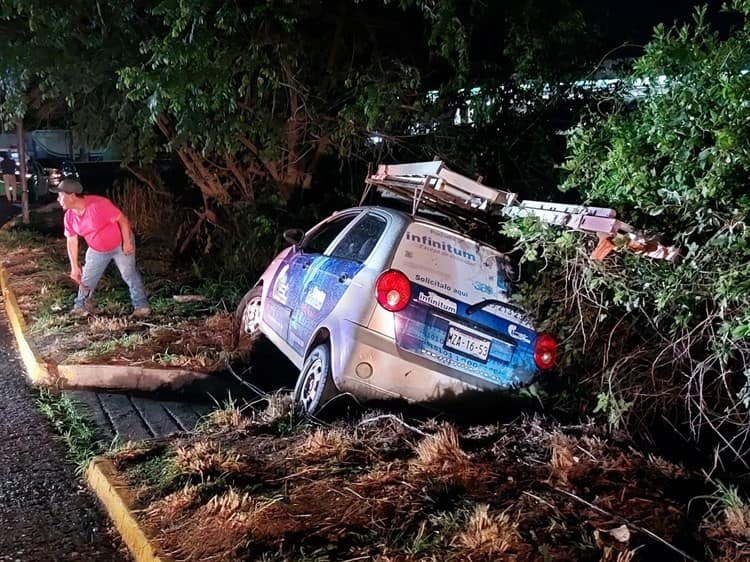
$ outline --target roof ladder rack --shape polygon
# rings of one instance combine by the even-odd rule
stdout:
[[[431,162],[379,165],[376,173],[368,175],[362,202],[373,187],[412,200],[412,215],[416,213],[421,206],[467,220],[489,222],[497,218],[498,211],[507,217],[535,217],[544,223],[597,234],[601,240],[592,254],[592,259],[603,259],[615,248],[617,241],[624,240],[627,248],[636,253],[657,259],[675,260],[680,256],[677,247],[662,245],[658,239],[635,231],[632,226],[618,220],[613,209],[570,204],[535,201],[520,201],[515,193],[490,187],[452,171],[446,167],[442,161],[436,160]]]

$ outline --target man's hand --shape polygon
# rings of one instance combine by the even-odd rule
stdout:
[[[122,245],[122,249],[124,254],[127,255],[131,255],[134,253],[135,249],[131,239],[124,239]]]
[[[74,267],[71,267],[70,278],[72,279],[79,285],[81,284],[82,272],[81,268],[76,266],[72,266]]]

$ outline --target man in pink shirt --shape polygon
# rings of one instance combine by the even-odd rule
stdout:
[[[82,195],[83,189],[81,183],[73,179],[65,179],[56,187],[49,190],[58,193],[58,201],[65,211],[64,220],[64,232],[67,243],[67,251],[71,266],[70,277],[78,284],[79,288],[72,314],[85,317],[91,310],[93,293],[108,264],[113,260],[129,289],[135,317],[143,318],[149,316],[151,312],[145,292],[142,279],[136,268],[134,240],[130,222],[126,216],[106,197],[94,195]],[[84,237],[88,247],[83,268],[79,266],[78,236]]]

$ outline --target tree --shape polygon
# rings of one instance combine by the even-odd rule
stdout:
[[[78,142],[96,146],[116,142],[125,152],[125,164],[142,179],[156,184],[143,169],[158,156],[176,154],[192,184],[200,190],[202,205],[182,247],[210,224],[232,224],[231,215],[243,212],[259,199],[279,199],[282,205],[293,195],[312,185],[324,164],[334,171],[349,163],[383,158],[407,160],[430,159],[439,154],[463,172],[480,174],[531,194],[554,186],[563,139],[558,133],[573,123],[584,100],[568,96],[569,87],[557,84],[581,73],[581,68],[599,57],[598,38],[589,19],[596,2],[536,0],[515,6],[478,1],[424,0],[304,1],[267,0],[239,3],[222,0],[107,3],[79,0],[62,7],[45,0],[3,0],[0,4],[0,44],[16,83],[4,92],[5,116],[24,114],[28,121],[46,121],[73,128]],[[472,106],[475,117],[472,127],[454,123],[455,114]]]

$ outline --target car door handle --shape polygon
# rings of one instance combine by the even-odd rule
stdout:
[[[338,277],[338,281],[341,283],[345,283],[348,279],[349,281],[349,276],[347,273],[343,273]]]

